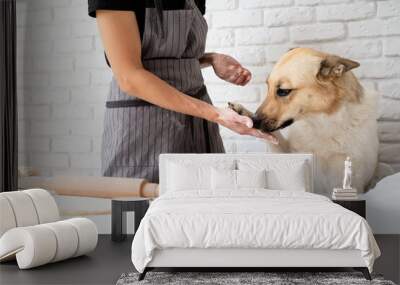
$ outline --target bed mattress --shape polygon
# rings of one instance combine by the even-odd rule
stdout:
[[[304,192],[285,191],[258,189],[247,189],[230,195],[216,196],[199,195],[196,191],[172,192],[164,194],[153,202],[137,230],[132,246],[132,262],[138,271],[142,272],[149,262],[153,259],[155,250],[176,248],[183,249],[187,248],[196,249],[242,248],[249,249],[308,249],[359,250],[366,266],[372,271],[374,260],[379,256],[380,252],[369,226],[365,219],[320,195]]]

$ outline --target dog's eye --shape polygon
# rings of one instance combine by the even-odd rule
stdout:
[[[277,95],[280,97],[288,96],[291,92],[293,90],[289,89],[285,89],[279,88],[277,90]]]

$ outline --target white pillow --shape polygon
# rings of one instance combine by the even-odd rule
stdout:
[[[299,164],[294,164],[289,168],[281,167],[283,168],[272,169],[268,171],[268,189],[278,190],[299,191],[306,191],[307,187],[306,175],[305,168],[305,163],[297,163]]]
[[[234,169],[236,161],[221,159],[214,161],[207,159],[200,161],[193,162],[191,158],[186,158],[173,161],[169,161],[166,166],[167,176],[165,187],[167,191],[185,191],[196,190],[204,192],[205,191],[211,191],[211,168],[220,169]]]
[[[268,187],[267,180],[267,173],[266,169],[261,169],[263,170],[235,170],[236,174],[237,189],[238,188],[266,188]]]
[[[211,185],[212,190],[224,190],[231,191],[238,190],[244,188],[267,188],[267,181],[266,170],[237,170],[223,169],[219,169],[211,168]]]
[[[241,170],[250,170],[254,171],[262,169],[266,169],[267,182],[267,186],[266,188],[274,190],[303,191],[307,191],[309,188],[307,178],[307,171],[310,171],[307,166],[306,162],[302,160],[289,160],[281,161],[283,160],[271,161],[260,160],[254,159],[256,160],[238,160],[238,168]]]
[[[214,190],[222,189],[229,190],[235,190],[236,188],[236,170],[226,169],[217,169],[213,167],[212,169],[211,167],[211,189]]]
[[[181,191],[197,189],[210,189],[210,169],[211,167],[190,165],[180,164],[171,162],[168,164],[168,168],[167,172],[168,174],[167,187],[168,191]]]

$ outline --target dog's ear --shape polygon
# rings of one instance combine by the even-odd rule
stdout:
[[[318,78],[327,79],[332,79],[340,77],[346,72],[352,69],[359,67],[360,65],[358,62],[348,59],[333,55],[328,55],[326,58],[321,61],[319,71],[317,75]]]

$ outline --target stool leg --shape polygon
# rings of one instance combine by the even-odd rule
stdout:
[[[112,241],[123,241],[126,237],[126,214],[123,209],[123,205],[117,201],[112,201],[112,230],[111,228],[112,236]]]

